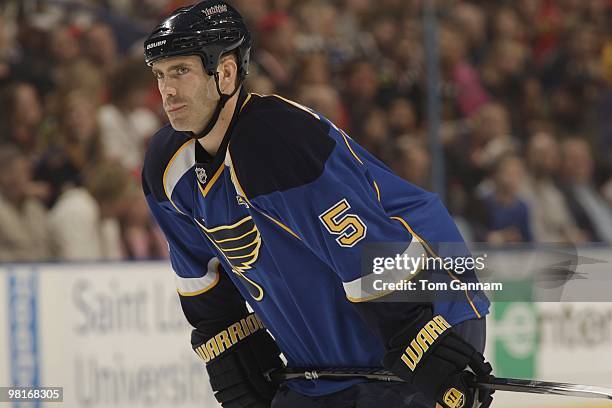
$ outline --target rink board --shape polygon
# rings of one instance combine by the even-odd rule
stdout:
[[[0,385],[64,386],[65,408],[90,407],[216,407],[203,366],[190,349],[189,328],[181,312],[170,265],[164,262],[139,263],[13,265],[0,268]],[[495,368],[507,376],[608,386],[612,383],[612,303],[520,303],[499,305],[489,319],[487,353]],[[497,393],[495,407],[597,407],[606,405],[595,400]],[[32,406],[58,407],[57,403]]]
[[[0,384],[15,385],[64,386],[64,407],[191,407],[216,406],[206,376],[204,366],[190,349],[190,330],[181,312],[170,265],[163,263],[113,263],[109,264],[54,264],[31,266],[21,265],[12,267],[0,274],[0,287],[8,299],[23,298],[1,306],[2,323],[13,321],[11,329],[3,332],[0,351],[7,357],[0,373]],[[36,294],[35,310],[29,307],[32,292]],[[42,404],[37,406],[57,407],[57,404]]]

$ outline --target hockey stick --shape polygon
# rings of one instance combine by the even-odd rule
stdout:
[[[476,387],[495,390],[527,393],[557,395],[591,398],[599,398],[612,400],[612,388],[543,381],[495,377],[489,382],[477,382]],[[363,368],[345,369],[326,369],[312,370],[292,368],[285,369],[273,371],[267,375],[270,380],[278,382],[293,379],[306,379],[311,380],[319,378],[336,380],[352,378],[361,378],[380,381],[404,381],[388,370]]]

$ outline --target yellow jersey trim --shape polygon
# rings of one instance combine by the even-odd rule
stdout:
[[[207,197],[206,196],[223,172],[226,166],[222,163],[206,186],[203,189],[199,182],[198,186],[203,197]],[[251,99],[252,95],[251,93],[248,93],[246,97],[239,110],[241,112]]]
[[[231,156],[230,149],[230,147],[231,141],[229,145],[228,143],[227,152],[227,156],[225,156],[229,159],[229,163],[230,173],[231,177],[239,191],[238,192],[246,201],[251,207],[253,207],[250,201],[246,195],[244,190],[240,184],[238,178],[234,169],[233,160]]]
[[[220,280],[220,276],[222,272],[220,269],[222,264],[218,264],[217,267],[217,274],[215,279],[210,285],[203,289],[198,291],[192,292],[183,292],[177,289],[178,294],[185,297],[190,297],[199,295],[204,293],[207,292],[212,289],[217,285]]]
[[[321,120],[320,116],[315,113],[310,109],[305,106],[276,94],[272,94],[271,96],[275,97],[295,107],[308,113],[314,117],[318,120]]]
[[[227,252],[231,252],[241,250],[253,245],[257,243],[257,240],[254,241],[248,244],[244,245],[240,247],[235,248],[223,249],[223,251]],[[218,240],[217,243],[219,243]]]
[[[380,190],[378,186],[378,185],[375,180],[373,180],[373,184],[376,191],[378,201],[381,202],[381,195]]]
[[[170,195],[167,189],[166,178],[169,170],[172,164],[181,151],[189,145],[195,141],[192,138],[183,144],[173,155],[166,166],[162,178],[162,182],[164,190],[166,196],[170,202],[179,213],[186,215],[176,206],[171,197],[171,191]]]
[[[239,110],[240,113],[247,104],[250,100],[252,96],[252,93],[248,93],[246,98],[244,102],[242,104]]]
[[[239,191],[239,194],[244,198],[251,208],[255,208],[250,201],[247,196],[239,181],[234,169],[233,160],[229,151],[229,144],[228,147],[228,155],[230,162],[230,170],[232,178],[235,182],[235,184]],[[284,230],[299,240],[302,240],[298,235],[287,226],[280,221],[260,211],[257,211],[272,221]]]
[[[275,223],[280,227],[293,236],[299,240],[302,240],[296,233],[287,226],[280,221],[262,212],[259,212],[263,215]]]
[[[344,141],[350,152],[359,163],[363,165],[364,164],[362,160],[359,158],[350,145],[349,140],[348,142],[348,137],[344,131],[340,129],[338,129],[344,140]]]
[[[430,255],[436,258],[440,258],[433,250],[426,241],[417,234],[414,231],[409,225],[402,217],[396,216],[389,217],[398,221],[414,236],[418,239],[425,248]],[[474,312],[478,318],[482,317],[478,311],[469,295],[467,289],[465,289],[465,294],[468,301]],[[454,276],[451,272],[446,269],[446,271],[451,278],[456,281],[461,282],[458,278]]]
[[[255,225],[251,230],[244,234],[238,237],[226,238],[227,239],[218,240],[215,242],[219,244],[222,243],[237,240],[241,239],[250,234],[258,230],[257,229]]]
[[[243,255],[234,256],[230,256],[226,254],[226,258],[229,259],[236,259],[249,258],[254,257],[255,254],[257,254],[260,248],[261,240],[257,239],[250,244],[245,247],[252,246],[254,243],[256,246],[250,253]],[[250,268],[246,268],[246,266],[250,266],[256,259],[252,260],[254,261],[248,261],[243,263],[243,266],[235,267],[238,268],[251,269]]]
[[[211,179],[208,183],[203,189],[199,182],[198,186],[203,197],[207,197],[206,196],[220,176],[223,172],[225,167],[223,163],[222,162],[220,166],[217,170]]]
[[[252,219],[252,217],[248,216],[247,216],[233,224],[229,225],[222,225],[217,227],[211,228],[207,228],[204,226],[201,227],[207,232],[210,233],[226,229],[232,229],[242,224],[247,221]]]
[[[259,292],[259,296],[253,296],[251,293],[251,296],[254,300],[259,301],[263,300],[264,295],[264,291],[262,286],[247,277],[243,271],[233,271],[236,273],[256,288],[257,288]]]

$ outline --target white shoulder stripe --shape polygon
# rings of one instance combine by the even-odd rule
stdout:
[[[395,269],[391,270],[386,270],[381,274],[377,274],[371,273],[351,281],[343,283],[344,290],[349,301],[354,302],[366,302],[389,294],[392,291],[375,290],[374,280],[380,280],[387,282],[399,283],[401,281],[408,281],[418,274],[421,270],[412,271],[408,269]],[[414,235],[411,242],[404,252],[410,259],[417,259],[426,256],[425,248]]]
[[[199,278],[184,278],[176,275],[176,284],[178,293],[183,296],[195,296],[205,292],[213,288],[218,283],[220,276],[218,268],[220,263],[217,257],[213,257],[208,263],[206,272],[204,276]]]
[[[169,162],[164,172],[163,179],[164,190],[168,198],[172,203],[172,194],[176,186],[181,178],[189,169],[195,165],[195,141],[192,139],[182,145],[176,152]]]

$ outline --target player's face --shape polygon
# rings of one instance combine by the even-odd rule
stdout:
[[[182,56],[164,59],[153,63],[152,70],[158,82],[158,88],[163,100],[163,106],[173,128],[180,131],[190,131],[197,134],[202,131],[212,116],[219,97],[213,78],[205,73],[201,60],[196,56]]]

